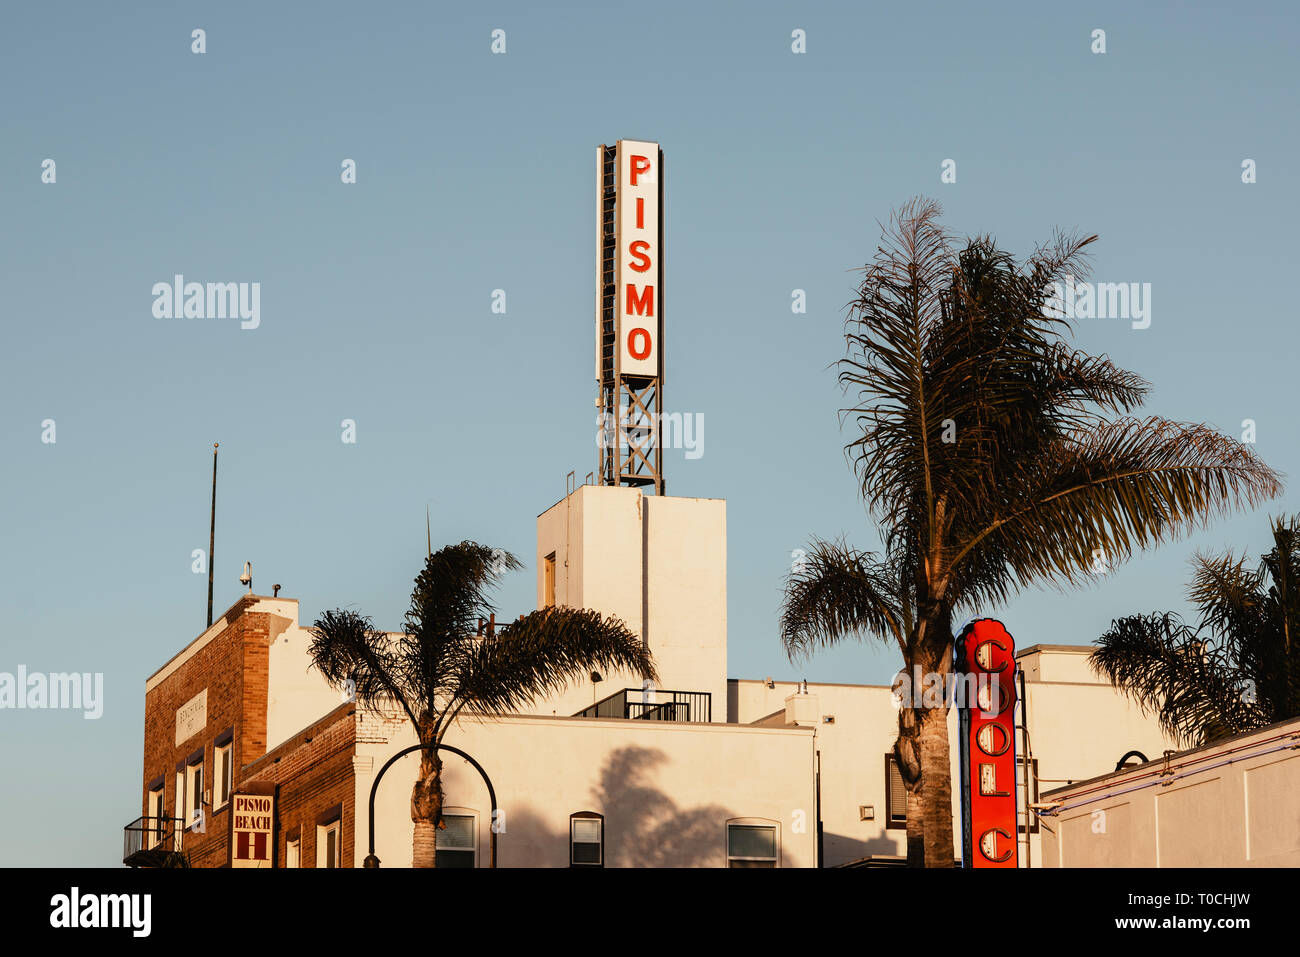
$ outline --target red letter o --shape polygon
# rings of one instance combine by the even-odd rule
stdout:
[[[640,327],[635,327],[629,333],[627,339],[627,345],[628,351],[632,358],[642,360],[649,357],[651,349],[651,337],[649,331]],[[638,352],[636,344],[636,340],[639,335],[644,340],[644,348]]]

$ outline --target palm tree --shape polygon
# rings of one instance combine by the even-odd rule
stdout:
[[[314,623],[310,653],[317,668],[334,687],[349,687],[362,707],[400,708],[411,722],[422,745],[420,771],[412,792],[411,813],[414,822],[413,867],[435,867],[437,829],[441,824],[441,763],[437,747],[461,713],[485,716],[517,712],[539,697],[563,689],[569,682],[594,669],[629,669],[655,681],[658,677],[650,653],[622,622],[587,610],[551,606],[525,615],[496,634],[480,635],[481,621],[495,615],[488,596],[506,571],[523,567],[512,554],[467,540],[430,554],[416,581],[401,635],[391,636],[374,628],[370,620],[351,610],[325,611]]]
[[[1130,616],[1113,622],[1089,660],[1092,668],[1134,698],[1146,713],[1156,714],[1162,728],[1177,741],[1192,746],[1300,716],[1300,540],[1300,515],[1272,520],[1273,547],[1253,570],[1246,567],[1246,557],[1195,555],[1189,596],[1200,611],[1200,624],[1193,630],[1172,612]]]
[[[1093,580],[1099,559],[1110,565],[1195,527],[1216,514],[1278,494],[1280,481],[1246,446],[1203,425],[1131,416],[1150,388],[1140,377],[1065,344],[1068,323],[1051,307],[1050,285],[1085,275],[1086,247],[1096,239],[1059,236],[1020,265],[986,236],[971,239],[955,254],[952,239],[938,224],[939,205],[916,198],[893,216],[852,304],[838,380],[858,401],[843,412],[862,432],[846,446],[864,502],[883,530],[883,555],[816,540],[788,578],[780,633],[791,660],[850,636],[896,642],[906,667],[946,676],[952,664],[954,615],[1003,601],[1018,589],[1045,582],[1063,588]],[[909,863],[951,867],[954,858],[946,706],[902,708],[894,754],[909,792]]]

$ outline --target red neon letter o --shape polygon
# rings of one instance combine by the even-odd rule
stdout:
[[[1011,744],[1011,739],[1007,730],[1003,725],[995,723],[988,723],[981,726],[975,734],[976,746],[987,756],[996,757],[1006,753]],[[994,744],[995,730],[1000,737],[1000,747]],[[997,750],[991,750],[996,746]]]

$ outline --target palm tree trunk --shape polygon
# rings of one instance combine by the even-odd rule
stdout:
[[[922,711],[919,738],[922,787],[920,792],[921,814],[923,821],[924,866],[928,868],[952,868],[955,860],[952,803],[952,786],[950,772],[950,751],[947,722],[948,707],[928,708]]]
[[[436,867],[436,826],[433,821],[421,820],[415,820],[414,825],[413,850],[413,868],[429,868]]]
[[[895,742],[893,753],[894,761],[906,787],[906,853],[907,867],[924,868],[923,836],[925,824],[924,811],[920,791],[922,784],[918,730],[921,710],[912,706],[912,701],[900,708],[898,719],[899,735]]]
[[[906,813],[907,817],[906,858],[908,868],[921,868],[925,866],[924,851],[924,812],[920,792],[908,790],[907,795]]]
[[[436,868],[437,825],[441,816],[443,797],[440,778],[442,765],[437,749],[430,748],[421,752],[420,776],[413,788],[411,803],[411,814],[414,826],[412,867],[417,868]]]

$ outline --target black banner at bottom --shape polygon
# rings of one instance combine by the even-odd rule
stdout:
[[[178,943],[229,932],[249,944],[263,931],[296,947],[316,941],[336,945],[373,943],[377,932],[390,933],[431,921],[448,929],[458,925],[493,945],[517,938],[534,944],[628,933],[641,926],[661,942],[674,932],[748,936],[764,948],[787,933],[794,935],[934,933],[936,947],[978,940],[984,928],[1039,948],[1056,942],[1133,937],[1150,941],[1168,934],[1200,934],[1231,946],[1241,933],[1285,933],[1294,925],[1297,878],[1294,870],[1101,870],[933,871],[897,869],[792,870],[723,875],[714,870],[628,869],[553,871],[523,869],[418,871],[394,869],[331,871],[12,869],[2,874],[10,888],[0,899],[0,912],[7,942],[46,937],[133,944],[159,939]]]

